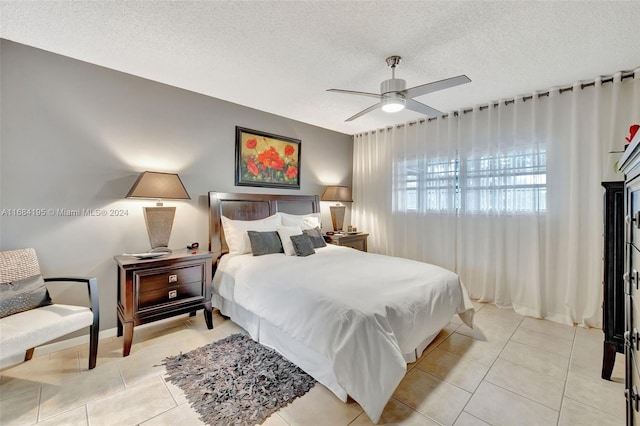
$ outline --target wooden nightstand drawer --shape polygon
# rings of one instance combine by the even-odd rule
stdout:
[[[213,328],[210,305],[213,252],[181,249],[157,258],[149,259],[138,259],[133,256],[114,256],[118,266],[118,295],[117,312],[118,316],[117,331],[118,336],[124,335],[123,348],[123,356],[129,355],[133,339],[133,331],[135,326],[182,314],[195,315],[197,310],[205,308],[205,320],[209,329]]]
[[[367,252],[367,239],[369,234],[365,233],[360,233],[351,235],[345,234],[336,234],[329,236],[325,238],[328,243],[341,246],[350,247],[362,251]]]
[[[182,268],[160,269],[154,269],[139,271],[134,273],[138,289],[140,293],[158,289],[165,289],[169,286],[177,286],[183,284],[197,282],[202,282],[203,278],[203,265],[196,265]]]
[[[167,286],[148,291],[138,293],[138,300],[137,307],[140,312],[145,309],[158,307],[160,305],[168,303],[194,301],[204,299],[204,290],[203,281],[190,283],[174,286]]]

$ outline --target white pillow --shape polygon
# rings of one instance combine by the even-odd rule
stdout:
[[[303,215],[296,215],[279,212],[282,217],[282,225],[287,226],[299,226],[302,230],[313,229],[317,227],[321,227],[321,222],[320,213],[314,213]]]
[[[250,221],[238,220],[233,220],[221,215],[222,224],[226,241],[229,248],[230,254],[243,254],[252,252],[248,232],[249,230],[262,232],[267,231],[276,231],[281,222],[281,217],[278,215],[273,215],[263,219]]]
[[[278,226],[277,231],[280,237],[284,251],[285,255],[290,256],[294,256],[296,255],[294,247],[290,237],[294,235],[299,235],[303,233],[300,226]]]

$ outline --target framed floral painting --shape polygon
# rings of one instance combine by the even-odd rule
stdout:
[[[301,141],[296,139],[262,132],[236,126],[236,151],[235,186],[251,186],[300,189],[300,173]]]

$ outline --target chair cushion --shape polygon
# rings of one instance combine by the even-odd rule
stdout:
[[[43,344],[52,340],[93,324],[93,313],[88,307],[57,304],[50,305],[14,314],[0,319],[0,359],[12,356]]]

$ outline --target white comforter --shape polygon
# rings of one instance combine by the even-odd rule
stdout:
[[[315,256],[299,257],[276,254],[255,257],[251,255],[225,256],[214,278],[214,290],[224,298],[232,301],[274,325],[293,338],[333,361],[333,369],[338,382],[350,396],[360,404],[372,421],[377,422],[386,404],[406,372],[406,364],[403,354],[410,353],[428,336],[438,332],[456,313],[471,326],[473,308],[464,287],[455,273],[433,265],[404,259],[361,252],[354,249],[330,246],[316,250]]]

